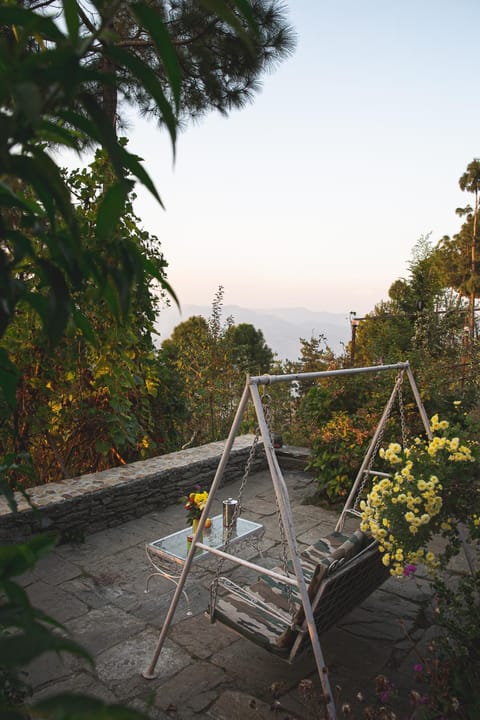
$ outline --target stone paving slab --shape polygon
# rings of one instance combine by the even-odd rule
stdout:
[[[60,585],[52,586],[41,580],[40,580],[28,586],[28,593],[31,600],[35,606],[54,618],[62,624],[86,613],[88,608],[85,604],[76,598],[70,593],[65,591]]]
[[[33,568],[25,573],[17,579],[20,584],[26,588],[36,581],[41,580],[50,585],[60,585],[73,578],[77,577],[81,572],[79,565],[64,557],[55,549],[48,555],[41,558]]]
[[[81,644],[90,653],[95,656],[140,632],[144,629],[144,624],[140,619],[113,606],[91,610],[86,614],[71,621],[68,626],[70,632],[74,640]]]

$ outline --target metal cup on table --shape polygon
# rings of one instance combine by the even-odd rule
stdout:
[[[236,526],[236,517],[238,505],[238,501],[229,497],[228,499],[223,501],[223,526],[224,532],[231,532]]]

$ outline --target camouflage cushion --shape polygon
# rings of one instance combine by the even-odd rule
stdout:
[[[358,529],[350,537],[336,531],[321,539],[301,553],[301,561],[305,579],[308,583],[308,593],[311,603],[313,604],[324,578],[341,564],[351,558],[364,548],[369,537]],[[301,627],[305,620],[305,615],[303,607],[300,602],[298,609],[294,618],[293,627],[288,627],[277,640],[278,647],[291,647],[297,633],[295,627]]]
[[[297,633],[297,629],[304,621],[304,613],[297,588],[291,586],[291,598],[295,614],[292,630],[292,618],[290,612],[287,585],[268,576],[262,576],[255,584],[237,592],[230,592],[217,599],[215,617],[260,645],[280,655],[287,655]],[[336,562],[345,561],[364,548],[366,536],[358,530],[353,535],[349,536],[334,532],[309,547],[301,554],[300,559],[310,598],[312,602],[323,579]]]

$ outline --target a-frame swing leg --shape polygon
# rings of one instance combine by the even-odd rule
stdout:
[[[243,393],[219,464],[212,483],[206,505],[201,515],[196,533],[193,537],[191,547],[186,559],[160,633],[155,650],[148,668],[141,675],[146,679],[153,679],[155,675],[155,669],[170,626],[180,599],[194,558],[197,540],[201,537],[207,517],[209,517],[209,511],[214,499],[216,491],[223,477],[224,471],[230,455],[231,450],[242,420],[249,397],[249,387],[247,382]]]
[[[251,381],[250,387],[269,468],[273,483],[278,505],[295,574],[317,668],[319,678],[323,693],[327,720],[336,720],[336,711],[327,669],[320,643],[311,604],[300,561],[298,548],[293,523],[291,507],[286,484],[273,447],[270,431],[267,425],[257,383]]]

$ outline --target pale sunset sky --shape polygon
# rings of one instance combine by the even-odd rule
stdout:
[[[261,308],[304,306],[313,310],[364,314],[387,295],[389,286],[397,277],[406,276],[413,246],[419,237],[430,232],[432,242],[457,231],[461,223],[454,210],[472,199],[458,189],[458,179],[473,158],[480,155],[480,95],[477,88],[480,5],[478,0],[288,0],[285,4],[289,19],[297,34],[297,51],[263,79],[263,88],[252,104],[226,118],[211,113],[201,123],[188,127],[179,137],[175,165],[167,137],[152,124],[137,122],[130,127],[130,148],[143,157],[165,203],[165,212],[142,190],[135,206],[145,228],[158,236],[169,264],[168,277],[183,304],[210,304],[218,285],[225,286],[224,303]]]

